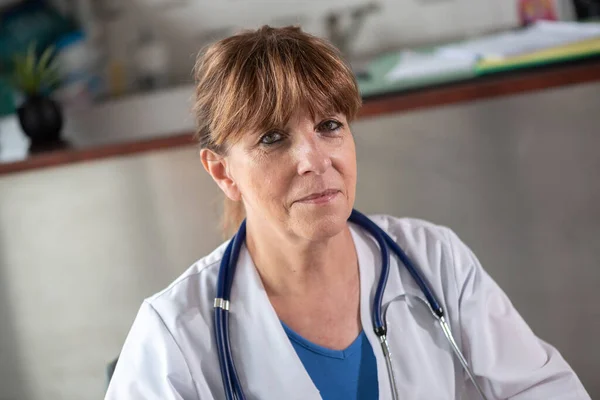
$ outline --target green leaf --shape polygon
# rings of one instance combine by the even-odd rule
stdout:
[[[29,46],[26,58],[25,73],[27,77],[31,80],[35,73],[35,64],[36,60],[35,49],[35,43],[31,43],[31,45]]]
[[[17,54],[13,59],[14,66],[13,83],[16,88],[28,94],[32,94],[39,93],[47,89],[52,90],[59,84],[59,71],[56,58],[53,59],[54,48],[50,47],[45,49],[39,58],[36,56],[35,47],[35,43],[32,43],[25,54]]]
[[[54,47],[52,46],[47,48],[46,48],[42,54],[38,62],[38,73],[43,74],[48,66],[49,63],[52,56],[54,52]]]

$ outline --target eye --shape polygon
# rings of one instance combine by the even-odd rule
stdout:
[[[283,135],[281,133],[274,131],[270,132],[268,132],[261,137],[260,140],[260,144],[267,145],[271,145],[276,143],[283,139]]]
[[[333,132],[336,131],[342,127],[341,123],[335,120],[326,120],[319,125],[318,128],[320,131],[324,131],[325,133],[329,132]]]

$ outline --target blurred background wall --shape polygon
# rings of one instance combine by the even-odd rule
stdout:
[[[117,53],[133,47],[138,32],[149,27],[157,31],[168,43],[174,60],[173,79],[183,81],[189,79],[191,67],[199,49],[210,41],[228,34],[240,27],[259,26],[266,23],[277,26],[299,24],[306,30],[321,36],[327,36],[327,13],[342,12],[353,6],[361,6],[368,2],[363,0],[289,1],[256,0],[248,2],[229,0],[212,2],[155,0],[124,0],[110,18],[111,33],[107,37],[111,50]],[[441,0],[408,1],[386,0],[376,3],[380,9],[366,19],[361,31],[352,45],[355,58],[361,58],[404,45],[476,34],[516,25],[515,3],[501,0]]]
[[[580,375],[592,397],[600,394],[597,378],[599,356],[593,344],[600,329],[596,304],[600,239],[600,184],[595,175],[600,171],[598,120],[590,124],[588,116],[596,113],[600,98],[600,85],[557,90],[550,93],[520,96],[509,101],[502,99],[359,121],[354,125],[359,157],[358,208],[366,212],[420,217],[451,227],[472,247],[490,273],[506,291],[538,335],[556,345]],[[104,366],[120,349],[141,300],[164,287],[196,260],[220,243],[217,228],[220,193],[201,168],[194,147],[9,176],[0,180],[0,259],[1,363],[0,385],[4,399],[98,399],[105,388]]]
[[[357,207],[365,212],[422,218],[451,227],[470,245],[538,335],[556,346],[578,373],[593,399],[600,396],[597,372],[600,367],[600,354],[593,345],[600,330],[597,285],[600,281],[600,183],[596,176],[599,171],[600,86],[598,82],[363,119],[352,125],[357,140],[359,175]],[[217,227],[221,196],[199,163],[196,146],[174,148],[0,176],[0,400],[82,400],[102,398],[106,385],[106,366],[118,353],[142,299],[165,287],[195,261],[212,250],[221,240]],[[123,132],[136,139],[192,131],[190,71],[197,51],[204,45],[239,28],[298,23],[312,33],[328,36],[326,15],[364,2],[335,0],[295,2],[268,1],[132,0],[100,3],[56,0],[51,3],[60,14],[75,20],[89,36],[104,44],[104,60],[123,60],[126,72],[133,69],[131,55],[142,34],[150,32],[166,42],[170,59],[169,84],[148,96],[123,72],[123,87],[94,104],[67,109],[66,134],[88,147],[103,144],[108,133]],[[369,17],[351,45],[351,61],[359,66],[380,53],[411,46],[471,37],[518,26],[517,2],[502,0],[379,0],[377,11]],[[0,118],[0,153],[11,159],[9,142],[26,143],[14,113]],[[574,11],[558,1],[558,10],[565,15]]]
[[[471,37],[517,26],[519,22],[516,2],[500,0],[404,0],[381,0],[374,2],[363,0],[288,1],[262,0],[245,1],[231,0],[213,1],[189,0],[0,0],[0,10],[15,8],[0,20],[0,116],[12,112],[10,105],[3,104],[3,58],[8,59],[9,50],[25,51],[30,41],[36,41],[39,48],[54,44],[64,60],[60,72],[66,81],[56,96],[66,105],[79,111],[94,102],[109,100],[155,89],[189,84],[192,80],[192,69],[198,52],[209,43],[243,29],[268,24],[275,26],[294,24],[309,32],[332,39],[330,15],[337,16],[341,30],[351,39],[346,54],[349,61],[358,67],[383,52],[416,45],[430,44]],[[164,77],[150,87],[144,83],[140,66],[154,64]],[[351,14],[358,9],[371,7],[360,23],[352,24]],[[94,83],[82,89],[80,80],[68,81],[74,74]],[[2,37],[11,34],[23,40],[2,41]],[[11,123],[0,120],[5,131],[12,130]],[[35,8],[34,16],[20,17]],[[37,28],[23,33],[28,24]]]

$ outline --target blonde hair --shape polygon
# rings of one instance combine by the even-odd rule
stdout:
[[[207,148],[221,155],[226,155],[228,146],[239,140],[242,135],[252,132],[261,132],[285,126],[294,111],[303,106],[313,117],[342,112],[350,122],[354,119],[361,105],[361,100],[356,81],[350,68],[343,60],[338,50],[325,40],[306,33],[297,27],[274,28],[265,25],[257,30],[243,32],[210,45],[198,57],[194,71],[196,87],[194,111],[197,129],[196,136],[202,148]],[[229,234],[237,228],[245,216],[242,202],[232,201],[225,197],[222,227],[225,234]]]

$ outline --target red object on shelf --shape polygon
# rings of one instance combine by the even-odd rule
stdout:
[[[536,21],[543,20],[557,20],[557,15],[554,0],[518,0],[518,7],[520,20],[522,25],[528,25]]]

